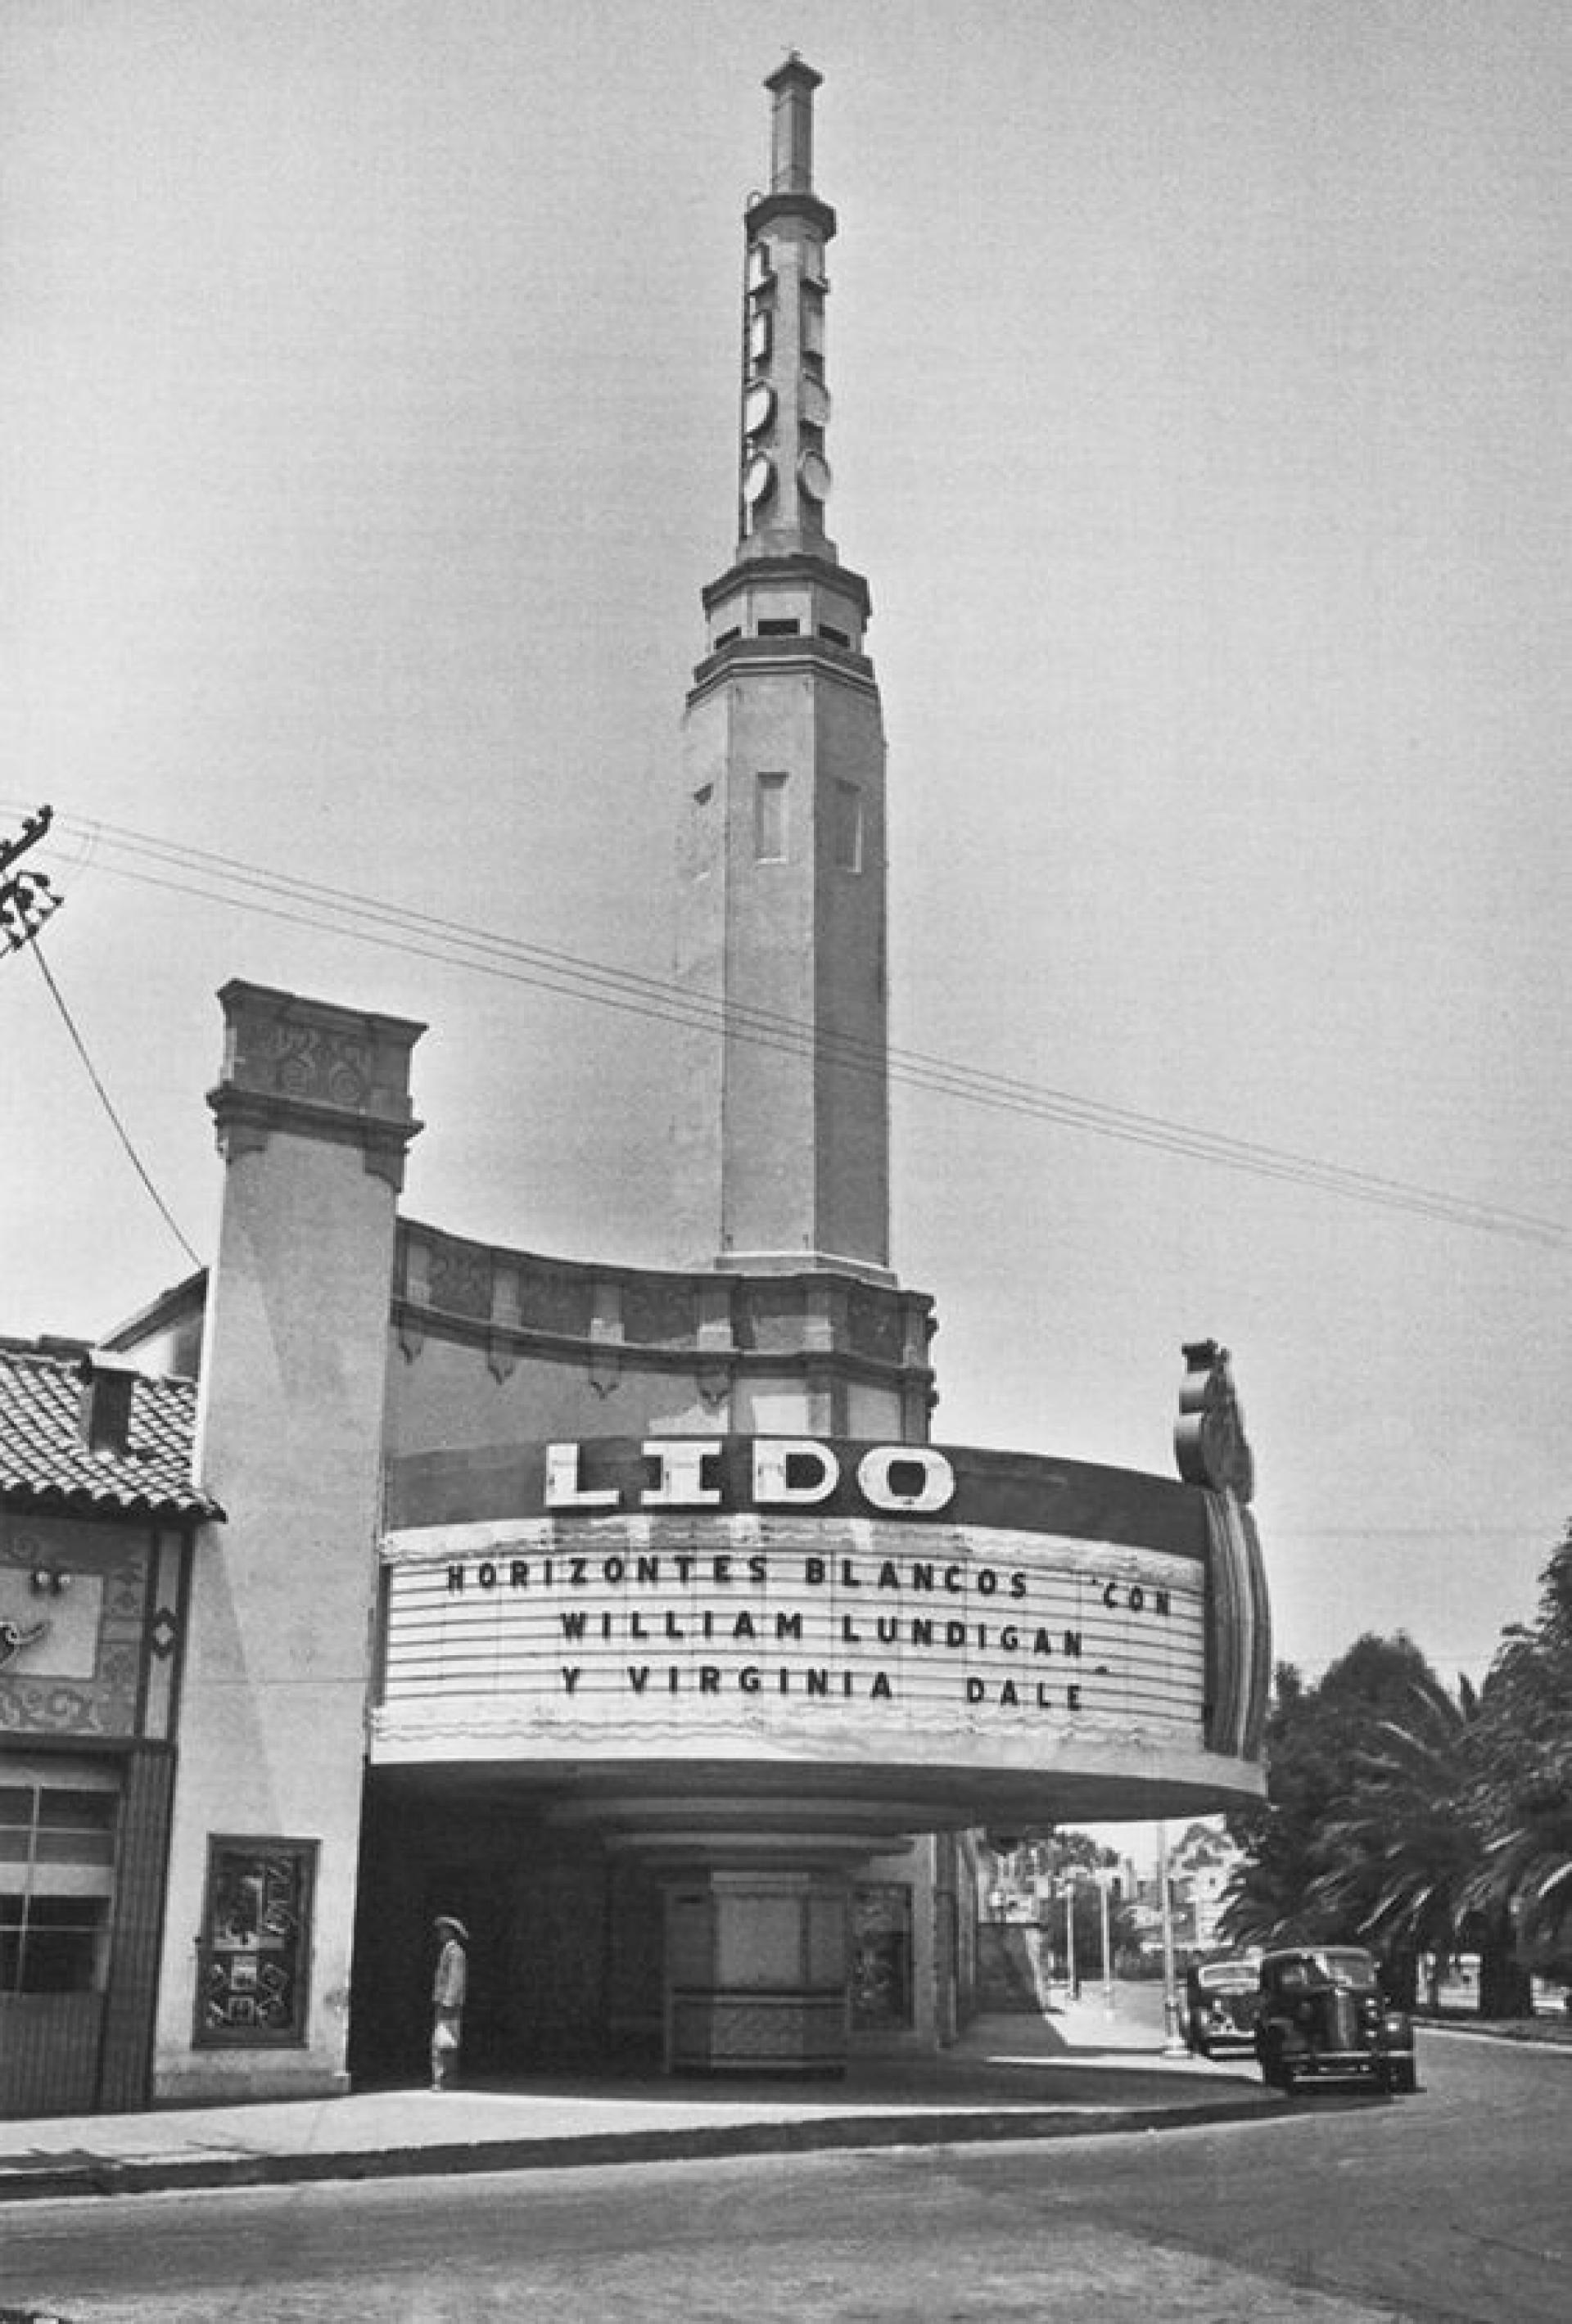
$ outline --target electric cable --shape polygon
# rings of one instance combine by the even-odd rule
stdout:
[[[743,1007],[671,982],[391,902],[103,822],[56,817],[81,836],[85,862],[116,876],[329,932],[690,1029],[707,1030],[798,1056],[809,1053],[849,1073],[882,1074],[935,1094],[1419,1216],[1555,1247],[1565,1245],[1570,1231],[1559,1222],[1215,1132],[906,1048],[880,1045],[755,1007]]]
[[[142,1161],[95,1065],[83,1039],[44,957],[41,942],[35,935],[29,947],[93,1087],[142,1183],[175,1238],[196,1268],[205,1264],[178,1224]]]

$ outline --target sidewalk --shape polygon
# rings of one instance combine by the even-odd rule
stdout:
[[[1132,2015],[1110,2017],[1091,1995],[1050,2015],[981,2018],[952,2050],[935,2055],[855,2062],[844,2082],[806,2084],[550,2075],[436,2094],[423,2089],[365,2092],[338,2098],[0,2123],[0,2200],[686,2159],[719,2155],[1075,2135],[1271,2116],[1285,2103],[1262,2089],[1248,2059],[1218,2063],[1162,2055],[1161,2031]]]

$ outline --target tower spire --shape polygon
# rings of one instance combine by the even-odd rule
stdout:
[[[684,1258],[741,1268],[837,1268],[889,1280],[883,735],[876,682],[863,646],[871,605],[865,581],[843,565],[824,525],[828,492],[825,247],[837,231],[836,214],[812,187],[812,100],[821,77],[794,53],[765,80],[772,99],[770,191],[749,199],[744,227],[737,544],[732,566],[703,592],[708,643],[688,700],[680,978],[724,1020],[679,1093],[677,1214],[686,1222]]]
[[[812,90],[821,85],[822,77],[803,62],[796,51],[791,51],[786,63],[765,81],[774,97],[772,127],[772,192],[811,192],[812,161]]]
[[[835,549],[825,534],[825,504],[832,481],[824,446],[831,406],[826,378],[826,246],[836,232],[836,213],[812,190],[813,95],[822,77],[794,54],[764,83],[772,94],[771,190],[752,201],[745,213],[744,366],[739,481],[739,558],[809,551],[835,559]]]

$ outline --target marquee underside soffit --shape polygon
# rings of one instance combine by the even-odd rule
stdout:
[[[1066,1765],[1033,1769],[800,1764],[791,1766],[710,1761],[601,1765],[472,1761],[377,1766],[370,1772],[378,1792],[413,1800],[487,1806],[551,1831],[578,1831],[614,1849],[665,1857],[729,1852],[747,1861],[809,1853],[817,1859],[881,1853],[922,1832],[1005,1823],[1060,1824],[1156,1821],[1220,1812],[1262,1794],[1260,1769],[1197,1753],[1179,1764]]]

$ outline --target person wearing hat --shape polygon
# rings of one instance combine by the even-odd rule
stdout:
[[[444,1914],[435,1918],[434,1928],[442,1943],[435,1974],[432,1995],[434,2015],[431,2037],[431,2088],[436,2091],[452,2088],[457,2080],[463,2010],[467,1995],[468,1932],[462,1921]]]

